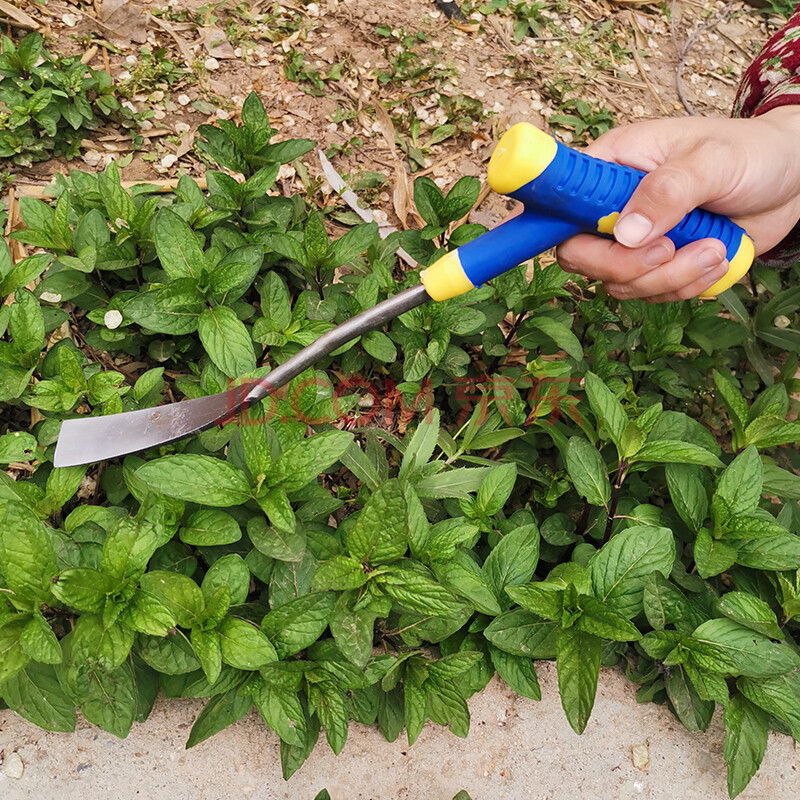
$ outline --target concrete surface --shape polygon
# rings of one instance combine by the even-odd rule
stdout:
[[[135,726],[127,740],[119,740],[82,721],[74,734],[45,733],[9,711],[0,711],[0,799],[5,800],[95,800],[128,800],[136,797],[151,800],[311,800],[325,787],[333,800],[449,800],[463,788],[476,800],[723,800],[727,797],[722,749],[723,731],[718,717],[706,734],[686,732],[665,707],[636,704],[634,687],[617,671],[603,670],[594,713],[583,736],[577,737],[568,726],[557,698],[555,665],[542,662],[539,669],[544,698],[538,703],[517,697],[497,678],[470,702],[472,729],[467,741],[429,723],[412,749],[402,735],[395,743],[386,743],[376,730],[352,724],[346,748],[337,758],[323,741],[302,769],[286,784],[280,776],[277,736],[266,730],[256,713],[191,750],[183,750],[193,719],[203,705],[200,701],[159,701],[147,723]],[[773,734],[761,769],[741,798],[745,800],[800,799],[800,751],[788,737]],[[5,766],[18,773],[17,753],[25,768],[21,779],[6,777]]]

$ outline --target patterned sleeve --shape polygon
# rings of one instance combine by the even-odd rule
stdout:
[[[731,116],[746,118],[760,115],[780,106],[800,103],[800,5],[785,25],[772,36],[746,71],[739,86]],[[770,266],[787,266],[800,261],[800,222],[781,243],[757,257],[759,261]]]

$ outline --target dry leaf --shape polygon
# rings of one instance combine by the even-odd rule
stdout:
[[[210,26],[199,28],[200,37],[209,55],[218,59],[233,59],[237,57],[224,31],[216,27]]]
[[[40,24],[25,12],[5,0],[0,0],[0,15],[5,17],[19,27],[32,30],[39,30]]]

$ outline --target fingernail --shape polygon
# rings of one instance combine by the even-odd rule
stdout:
[[[716,267],[720,264],[720,255],[717,249],[709,248],[702,251],[697,258],[697,264],[700,269],[706,270],[710,270]]]
[[[661,243],[651,247],[645,252],[644,259],[645,266],[656,267],[662,265],[672,257],[672,250],[665,244]]]
[[[615,225],[613,231],[616,240],[621,244],[628,247],[637,247],[649,235],[653,228],[653,223],[641,214],[635,213],[631,213],[619,219]]]

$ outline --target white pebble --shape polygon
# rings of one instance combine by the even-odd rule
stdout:
[[[216,114],[216,118],[226,120],[230,118],[230,114],[227,110],[223,109],[217,109]]]
[[[165,93],[161,90],[157,90],[152,92],[149,99],[153,102],[160,102],[165,98]]]
[[[210,71],[214,71],[218,70],[220,65],[218,60],[213,57],[208,57],[204,63],[205,68]]]
[[[44,302],[51,303],[57,303],[61,301],[63,295],[56,293],[46,292],[42,292],[40,296],[40,300]]]
[[[177,134],[184,134],[190,131],[191,127],[189,124],[182,122],[177,122],[174,127]]]
[[[5,761],[4,769],[6,777],[10,779],[17,780],[22,778],[24,771],[24,765],[22,760],[18,753],[13,752],[6,756]]]
[[[66,13],[62,15],[62,21],[66,26],[71,27],[75,27],[78,21],[76,16],[70,13]]]
[[[90,166],[95,166],[101,161],[101,155],[98,151],[90,150],[82,154],[82,160]]]
[[[162,109],[157,108],[153,110],[153,119],[159,120],[163,120],[166,116],[166,112]]]
[[[191,101],[191,98],[185,94],[182,94],[177,97],[177,101],[179,105],[184,106],[188,105]]]
[[[161,166],[168,168],[173,166],[178,160],[177,155],[173,154],[167,154],[162,158],[161,162]]]
[[[119,327],[123,321],[123,317],[120,311],[116,310],[110,310],[104,314],[104,324],[108,329],[113,330]]]
[[[777,328],[781,329],[785,329],[791,325],[791,320],[787,316],[783,315],[779,315],[774,318],[773,323]]]
[[[645,770],[649,765],[650,761],[648,745],[644,744],[640,744],[632,747],[631,753],[633,766],[640,770]]]

